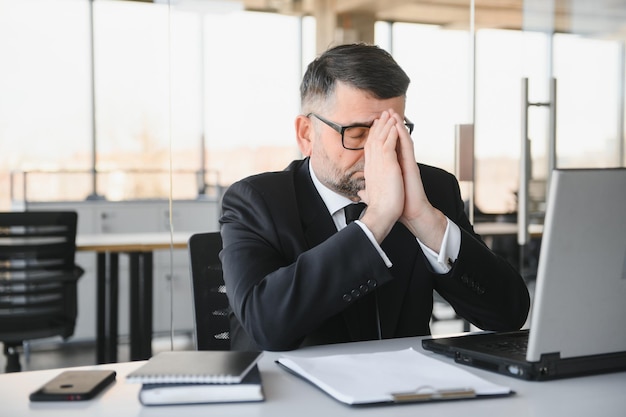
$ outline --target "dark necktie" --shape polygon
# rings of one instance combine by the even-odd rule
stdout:
[[[358,340],[373,340],[378,338],[377,334],[375,330],[377,327],[377,320],[375,312],[376,306],[372,293],[366,295],[365,293],[360,296],[361,298],[356,302],[352,308],[356,315],[356,319],[358,323],[358,329],[359,335]],[[356,220],[358,220],[362,212],[366,207],[364,202],[349,204],[343,208],[347,225]]]
[[[363,210],[366,208],[366,204],[361,202],[360,203],[350,204],[344,207],[344,212],[347,225],[354,221],[358,220]]]

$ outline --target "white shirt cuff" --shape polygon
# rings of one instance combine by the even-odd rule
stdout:
[[[384,252],[376,240],[373,234],[365,224],[358,220],[357,219],[354,223],[358,224],[363,230],[378,252],[388,268],[392,268],[392,263],[388,257]]]
[[[418,239],[416,239],[425,254],[427,259],[436,273],[441,274],[445,274],[451,270],[453,264],[456,260],[460,251],[461,235],[459,227],[449,219],[447,219],[448,224],[442,241],[440,254],[436,252],[425,245]],[[393,264],[380,246],[367,226],[358,220],[354,222],[360,226],[375,248],[385,263],[389,269]]]
[[[439,254],[425,245],[418,239],[417,240],[430,264],[436,273],[441,274],[445,274],[450,271],[459,254],[461,241],[461,233],[459,227],[449,219],[447,219],[448,222],[441,245],[441,250]]]

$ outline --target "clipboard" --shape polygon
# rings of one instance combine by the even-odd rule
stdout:
[[[476,398],[476,391],[472,388],[467,387],[463,388],[434,389],[430,387],[421,387],[413,391],[391,393],[394,402],[400,403],[409,402],[416,402],[427,401],[442,400],[465,399]]]
[[[353,406],[380,404],[418,403],[508,396],[516,393],[508,387],[496,384],[477,376],[455,364],[449,364],[411,349],[383,352],[312,357],[292,356],[284,356],[276,361],[282,368],[302,378],[338,401]]]

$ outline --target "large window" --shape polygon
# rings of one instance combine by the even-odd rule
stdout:
[[[247,175],[269,170],[282,170],[292,160],[299,156],[295,136],[294,120],[300,109],[299,85],[302,74],[301,49],[305,48],[308,55],[314,50],[313,37],[309,35],[307,44],[301,44],[301,31],[306,30],[310,33],[313,28],[310,20],[301,28],[300,20],[292,17],[263,13],[238,13],[225,16],[207,16],[205,21],[206,85],[206,135],[208,146],[207,165],[220,172],[223,183],[228,184]]]
[[[89,0],[0,0],[0,92],[0,146],[11,151],[0,153],[0,184],[4,190],[0,207],[8,210],[13,200],[83,200],[92,193],[91,171],[94,154],[97,174],[97,196],[113,200],[169,197],[171,167],[174,198],[195,198],[199,192],[214,192],[216,186],[225,186],[242,177],[264,170],[281,170],[298,155],[292,122],[299,109],[298,87],[304,59],[314,51],[312,20],[289,16],[241,11],[179,10],[160,4],[105,0],[93,1],[93,68]]]
[[[231,10],[179,10],[164,4],[109,0],[0,0],[0,183],[0,209],[9,209],[12,200],[83,200],[94,191],[91,168],[97,169],[97,195],[113,200],[169,197],[171,168],[173,198],[194,198],[200,193],[211,193],[242,177],[262,171],[283,169],[289,161],[299,156],[292,123],[299,110],[298,86],[305,65],[315,56],[315,22],[312,18]],[[455,172],[455,126],[475,122],[475,205],[489,214],[515,211],[519,169],[522,102],[521,79],[528,76],[531,101],[548,101],[547,84],[552,73],[557,80],[557,165],[561,167],[614,166],[624,164],[624,41],[568,35],[478,27],[473,40],[468,29],[415,24],[378,22],[376,40],[391,51],[412,78],[406,114],[415,124],[416,159]],[[547,176],[546,108],[529,109],[529,135],[532,142],[533,179],[540,184]]]
[[[455,125],[471,122],[470,113],[471,81],[468,76],[469,60],[469,41],[467,32],[458,30],[446,30],[436,26],[395,23],[393,27],[393,42],[391,49],[398,62],[405,70],[411,79],[411,84],[408,93],[406,114],[415,124],[414,138],[417,158],[420,162],[438,166],[453,172],[455,165]]]
[[[584,38],[580,36],[560,34],[555,36],[555,77],[557,81],[557,165],[564,168],[571,167],[617,167],[624,161],[619,151],[623,146],[624,137],[620,137],[620,118],[625,117],[619,114],[621,101],[624,100],[624,91],[618,87],[624,82],[619,78],[625,75],[619,71],[623,66],[622,43],[614,40]]]
[[[0,0],[0,110],[0,205],[0,209],[6,210],[10,207],[11,171],[51,170],[85,170],[89,168],[91,124],[89,44],[89,16],[87,2],[74,0],[32,0],[26,1]],[[48,195],[52,187],[57,197],[72,192],[73,188],[88,185],[87,178],[72,181],[61,181],[58,177],[52,182],[31,182],[32,194]],[[15,178],[13,192],[19,194],[22,189],[20,178]]]
[[[475,76],[472,80],[470,38],[469,31],[445,29],[435,26],[394,23],[392,32],[390,49],[412,79],[407,105],[407,114],[416,124],[414,136],[417,160],[455,172],[455,125],[472,122],[472,108],[474,109],[475,159],[474,196],[477,209],[487,213],[509,213],[517,211],[522,125],[522,78],[529,79],[529,101],[533,103],[549,103],[550,65],[557,81],[556,112],[556,166],[562,168],[599,167],[618,167],[624,162],[623,111],[624,83],[622,42],[608,39],[592,39],[570,34],[549,35],[542,32],[490,29],[478,29],[475,38]],[[534,211],[543,212],[548,171],[548,106],[528,106],[528,134],[531,141],[531,179],[530,192]],[[385,35],[385,27],[379,31]]]
[[[531,79],[529,89],[533,91],[540,90],[536,79],[545,80],[546,37],[539,34],[508,30],[484,29],[477,32],[476,41],[476,93],[475,146],[476,168],[475,172],[476,188],[476,204],[479,210],[489,213],[508,213],[517,211],[517,194],[519,186],[520,153],[521,149],[522,79],[525,75]],[[540,153],[539,157],[545,164],[545,131],[533,127],[529,134],[535,145],[542,143],[533,150]],[[541,169],[541,164],[535,164],[533,172],[536,176]],[[524,51],[533,51],[534,56],[525,56]],[[542,101],[534,94],[536,101]]]

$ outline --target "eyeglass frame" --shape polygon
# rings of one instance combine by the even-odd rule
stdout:
[[[344,134],[347,129],[356,127],[371,128],[372,124],[355,124],[344,126],[342,126],[327,119],[326,119],[316,113],[312,112],[306,115],[307,119],[313,116],[318,119],[341,135],[341,142],[343,147],[348,150],[361,150],[365,147],[361,147],[355,148],[347,147],[344,142]],[[404,122],[405,126],[409,131],[411,135],[414,129],[414,124],[408,118],[404,117]]]

